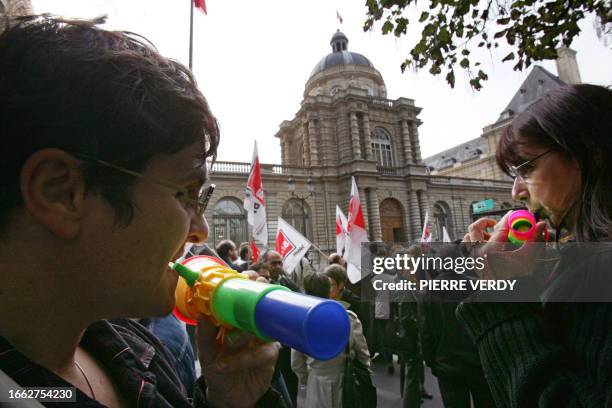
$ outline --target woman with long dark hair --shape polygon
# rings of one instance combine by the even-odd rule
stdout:
[[[562,245],[554,268],[541,279],[527,271],[539,269],[527,245],[512,253],[514,265],[513,277],[506,270],[504,278],[517,278],[517,286],[537,291],[540,303],[483,303],[490,294],[481,292],[459,306],[457,313],[468,329],[477,344],[485,373],[494,398],[498,407],[612,407],[612,251],[609,242],[612,238],[612,89],[587,84],[561,87],[548,93],[518,116],[501,136],[497,148],[497,161],[501,168],[514,179],[512,195],[542,219],[537,224],[537,237],[540,242],[544,239],[546,223],[556,231],[554,240],[564,233],[573,243]],[[483,218],[471,225],[463,241],[479,242],[488,241],[480,251],[485,253],[499,251],[501,243],[507,241],[507,215],[498,223]],[[490,238],[485,229],[492,226],[496,226]],[[494,271],[488,271],[489,276],[496,276]]]

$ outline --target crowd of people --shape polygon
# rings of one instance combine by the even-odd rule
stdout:
[[[424,363],[432,368],[446,407],[490,406],[507,407],[603,407],[612,405],[612,302],[566,302],[594,287],[610,294],[612,251],[604,246],[588,256],[561,248],[557,264],[540,280],[520,269],[513,271],[520,285],[539,291],[541,303],[486,302],[487,293],[475,292],[446,304],[429,301],[425,292],[416,299],[392,299],[381,292],[372,303],[365,301],[369,277],[356,286],[348,283],[342,257],[334,254],[322,271],[314,270],[305,259],[289,274],[283,270],[282,256],[274,251],[263,252],[260,262],[249,263],[248,247],[224,240],[216,250],[223,262],[252,279],[283,285],[292,290],[343,302],[352,321],[348,349],[330,361],[318,361],[274,342],[264,342],[241,333],[229,345],[217,343],[218,329],[207,316],[199,316],[193,345],[171,315],[178,276],[167,264],[183,257],[185,245],[207,242],[207,173],[220,141],[219,126],[189,69],[161,55],[141,37],[131,33],[103,30],[96,21],[67,20],[46,16],[28,16],[9,21],[0,36],[0,134],[7,148],[0,174],[0,363],[3,387],[75,387],[77,407],[285,407],[295,405],[302,389],[305,407],[342,407],[343,372],[347,358],[354,358],[367,368],[376,357],[388,363],[388,375],[394,374],[393,354],[399,357],[404,407],[418,406],[428,393],[423,386]],[[612,241],[612,90],[596,85],[572,85],[555,89],[515,118],[502,136],[497,147],[497,164],[514,179],[513,197],[521,201],[567,239],[583,245]],[[445,248],[451,258],[463,250],[494,254],[508,234],[506,216],[499,223],[485,218],[472,224],[462,242]],[[512,261],[537,268],[536,260],[528,250],[515,250]],[[410,271],[395,271],[377,277],[384,280],[420,279]],[[537,224],[537,240],[545,240],[545,222]],[[419,257],[419,248],[394,248]],[[194,368],[196,351],[202,375],[197,379]]]

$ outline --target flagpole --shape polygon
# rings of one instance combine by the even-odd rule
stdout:
[[[190,18],[189,39],[189,69],[192,70],[193,66],[193,26],[194,4],[194,0],[189,0],[190,2]]]
[[[330,256],[326,254],[318,247],[318,246],[311,242],[311,246],[314,248],[326,259]]]

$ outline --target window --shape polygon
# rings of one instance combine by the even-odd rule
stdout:
[[[433,214],[437,236],[437,241],[443,241],[444,231],[443,233],[445,227],[449,236],[452,234],[451,228],[450,215],[450,210],[447,203],[440,201],[434,204],[434,214]]]
[[[310,236],[310,209],[307,203],[303,200],[295,199],[294,198],[287,201],[283,207],[282,212],[282,218],[293,226],[298,231],[308,239]]]
[[[216,204],[213,215],[213,236],[214,246],[225,239],[230,239],[238,245],[243,242],[248,242],[248,232],[245,212],[241,203],[238,199],[232,198],[222,198]]]
[[[393,167],[392,150],[391,143],[391,139],[389,135],[384,129],[378,127],[373,130],[371,137],[372,150],[375,158],[379,165],[383,167]]]

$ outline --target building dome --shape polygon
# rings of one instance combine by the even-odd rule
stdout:
[[[338,30],[332,37],[330,44],[332,47],[332,52],[321,59],[316,65],[310,75],[311,78],[321,72],[338,65],[359,65],[374,69],[374,65],[364,55],[357,53],[348,51],[348,39],[346,35]]]

